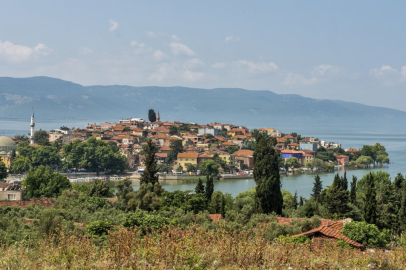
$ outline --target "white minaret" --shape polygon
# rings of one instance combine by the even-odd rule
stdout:
[[[34,129],[35,125],[34,116],[34,110],[32,110],[32,113],[30,125],[31,129],[30,134],[30,144],[33,145],[34,145]]]

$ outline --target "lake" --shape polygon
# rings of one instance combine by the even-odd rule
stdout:
[[[341,143],[343,148],[361,148],[364,144],[372,145],[378,142],[386,147],[391,163],[387,166],[380,168],[357,170],[347,170],[347,177],[350,181],[353,174],[359,179],[368,172],[381,170],[390,174],[393,180],[397,173],[406,174],[406,128],[400,125],[396,127],[378,127],[366,125],[349,126],[342,124],[333,124],[320,126],[314,123],[308,124],[297,124],[293,127],[288,125],[277,128],[283,132],[290,132],[295,131],[304,136],[318,137],[320,140],[337,142]],[[314,178],[315,174],[297,174],[288,176],[282,175],[281,178],[282,188],[292,193],[297,191],[298,195],[308,198],[312,190]],[[249,189],[255,186],[255,181],[252,179],[237,179],[235,180],[224,180],[215,182],[215,190],[231,193],[234,196],[241,192]],[[0,135],[13,136],[16,134],[26,134],[30,131],[28,122],[15,121],[0,121]],[[70,127],[79,127],[83,128],[88,122],[92,123],[96,121],[61,121],[57,122],[36,123],[36,130],[41,129],[49,130],[57,128],[64,125]],[[162,181],[161,183],[165,189],[169,191],[180,190],[193,190],[196,184],[189,182],[185,183],[178,181]],[[322,173],[320,175],[324,187],[332,183],[334,177],[334,173]],[[133,181],[133,189],[137,189],[139,185],[139,181]],[[342,175],[344,171],[338,173]],[[265,128],[270,125],[264,125]]]

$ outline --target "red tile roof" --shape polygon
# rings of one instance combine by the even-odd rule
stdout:
[[[341,232],[343,228],[343,224],[347,221],[345,220],[340,220],[326,225],[322,225],[319,227],[303,233],[295,235],[292,237],[297,237],[303,235],[308,236],[313,235],[317,233],[322,234],[326,236],[331,238],[340,239],[355,247],[360,248],[364,248],[365,246],[357,242],[352,240],[343,234]]]
[[[253,154],[254,152],[250,150],[239,150],[235,152],[234,151],[233,155],[240,156],[253,156]]]
[[[222,217],[222,215],[220,214],[210,214],[210,218],[214,221],[212,222],[218,222]]]

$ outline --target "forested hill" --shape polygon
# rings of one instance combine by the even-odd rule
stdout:
[[[46,77],[18,78],[0,77],[0,119],[28,119],[33,106],[37,117],[46,120],[82,119],[95,121],[111,120],[132,117],[138,117],[147,118],[147,111],[152,108],[160,112],[164,120],[174,120],[207,123],[215,121],[237,123],[249,126],[271,126],[280,123],[333,123],[393,123],[406,122],[406,112],[392,109],[368,106],[356,103],[330,100],[320,100],[303,97],[299,95],[281,95],[268,91],[252,91],[234,88],[208,89],[201,89],[181,87],[136,87],[120,85],[104,86],[84,86],[67,81]]]

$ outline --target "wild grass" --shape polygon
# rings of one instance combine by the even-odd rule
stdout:
[[[145,234],[136,229],[128,230],[120,228],[114,231],[110,231],[108,237],[97,239],[80,234],[74,235],[69,235],[62,233],[39,240],[30,240],[0,247],[0,269],[134,269],[272,269],[403,269],[406,264],[406,249],[398,248],[387,251],[378,249],[364,252],[357,249],[328,245],[321,249],[313,249],[310,242],[300,244],[283,241],[273,242],[266,240],[264,227],[259,226],[252,230],[230,230],[221,225],[217,229],[209,230],[193,225],[189,230],[180,230],[170,227],[162,231],[151,231]]]

